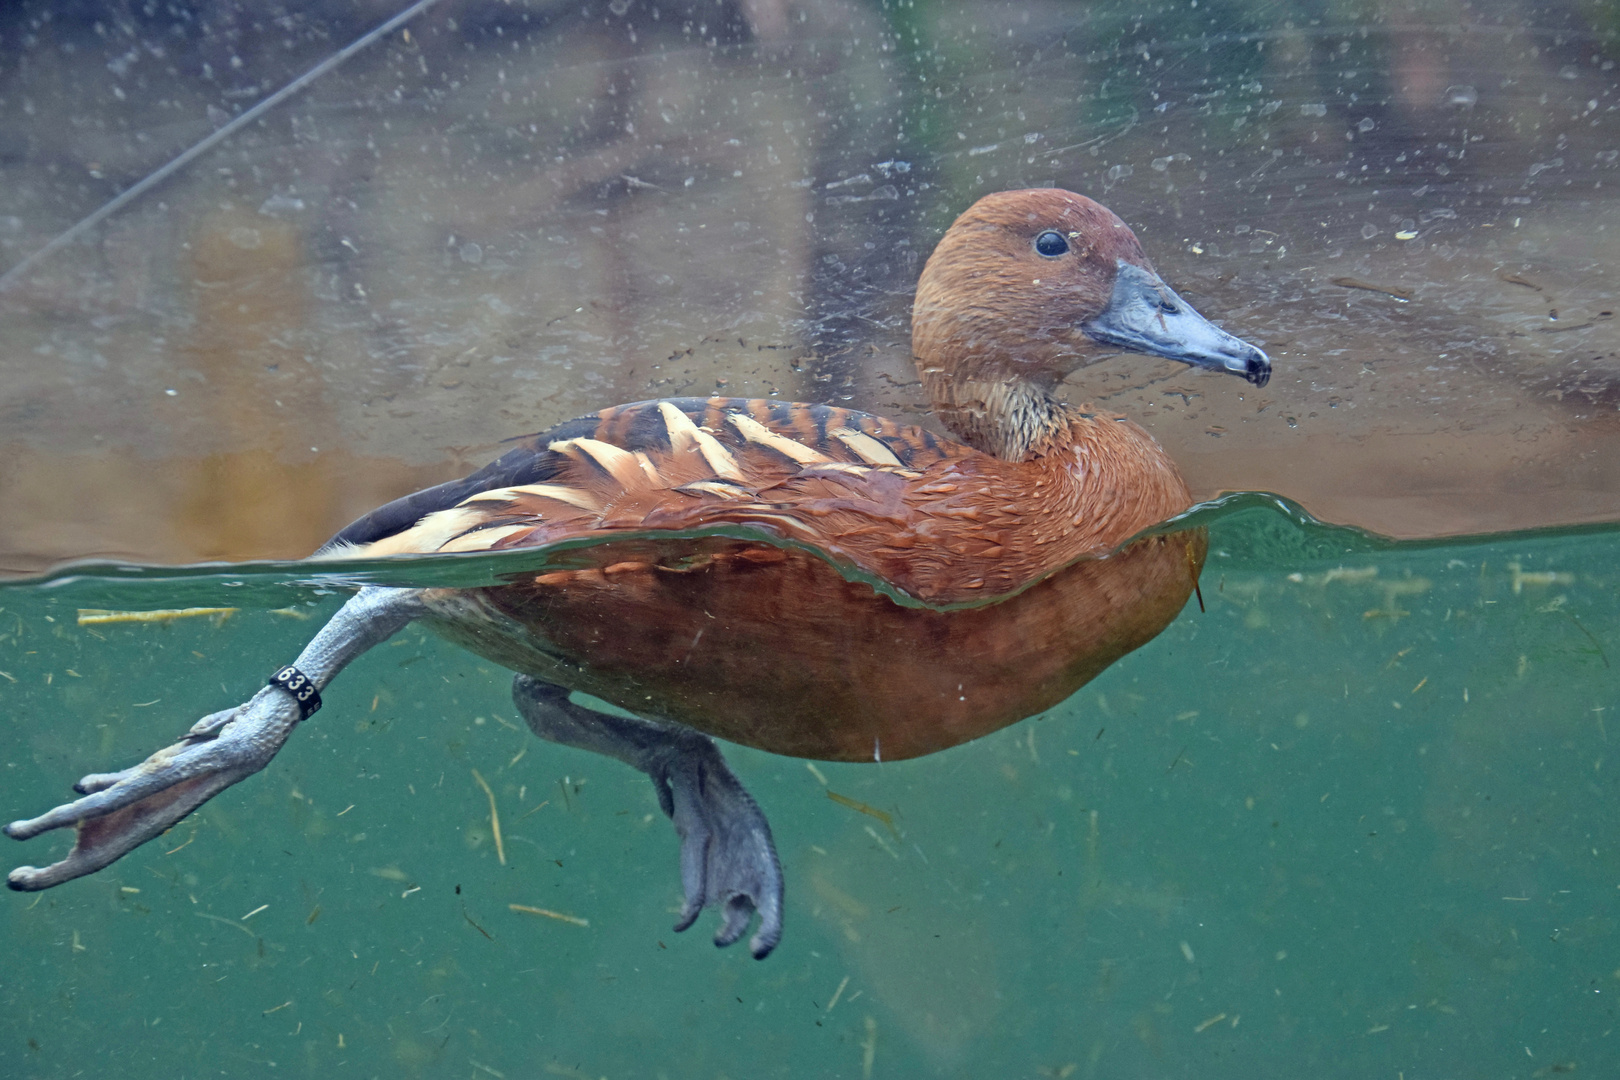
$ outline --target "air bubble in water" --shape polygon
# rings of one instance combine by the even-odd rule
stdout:
[[[1121,180],[1132,176],[1135,168],[1131,165],[1121,165],[1117,164],[1110,167],[1105,174],[1106,186],[1111,186]]]

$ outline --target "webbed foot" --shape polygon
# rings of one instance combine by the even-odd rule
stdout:
[[[346,603],[303,650],[291,671],[299,682],[265,687],[243,705],[211,714],[198,721],[179,741],[153,754],[143,763],[121,772],[85,775],[74,787],[83,797],[35,818],[12,822],[2,831],[20,841],[63,826],[77,826],[76,844],[65,858],[45,868],[19,867],[7,875],[10,888],[28,891],[44,889],[95,872],[171,827],[222,790],[261,770],[275,755],[306,711],[319,707],[319,691],[353,659],[393,634],[425,611],[419,590],[367,586]]]
[[[714,939],[717,946],[727,946],[742,938],[757,910],[761,925],[749,943],[753,957],[761,960],[773,950],[781,938],[783,881],[768,822],[751,796],[733,774],[712,739],[682,726],[637,718],[623,718],[591,710],[570,701],[568,689],[520,674],[514,681],[514,701],[535,734],[546,740],[612,756],[646,773],[652,778],[662,810],[672,819],[681,841],[681,871],[685,900],[675,931],[689,928],[705,907],[719,908],[723,922]]]
[[[151,755],[144,763],[120,772],[85,776],[73,787],[84,796],[33,819],[15,821],[4,827],[5,834],[21,841],[69,824],[78,827],[74,846],[65,858],[45,868],[19,867],[8,874],[7,883],[14,890],[38,891],[95,872],[171,827],[219,792],[260,770],[272,759],[300,718],[300,708],[288,693],[267,687],[246,704],[205,717],[177,742]]]

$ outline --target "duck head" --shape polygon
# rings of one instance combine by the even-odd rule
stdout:
[[[913,352],[924,383],[944,424],[971,446],[1010,460],[1021,460],[1069,424],[1069,411],[1051,395],[1068,373],[1123,349],[1237,375],[1260,387],[1270,378],[1270,360],[1263,351],[1209,323],[1159,277],[1131,229],[1111,211],[1085,196],[1055,188],[1000,192],[979,200],[956,220],[931,255],[919,280],[912,320]]]

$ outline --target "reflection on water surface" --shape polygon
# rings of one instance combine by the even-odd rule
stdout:
[[[1099,196],[1137,228],[1162,270],[1195,303],[1272,351],[1279,373],[1263,393],[1233,398],[1176,365],[1104,364],[1071,379],[1070,396],[1106,402],[1148,424],[1205,494],[1229,487],[1282,489],[1324,517],[1406,536],[1609,519],[1617,513],[1614,300],[1608,267],[1617,142],[1611,32],[1599,9],[1499,3],[1460,17],[1399,11],[1168,5],[1159,11],[981,3],[495,4],[447,2],[355,58],[0,295],[5,381],[4,565],[26,571],[85,554],[164,560],[300,555],[371,504],[487,460],[502,439],[623,400],[706,392],[830,401],[920,419],[907,353],[906,303],[922,259],[953,216],[983,192],[1054,183]],[[271,17],[224,2],[90,19],[40,3],[7,9],[6,144],[0,250],[11,263],[390,12],[297,6]]]

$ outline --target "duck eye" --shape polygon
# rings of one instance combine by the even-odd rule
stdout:
[[[1059,232],[1048,230],[1038,235],[1035,240],[1035,249],[1040,255],[1050,258],[1060,256],[1068,251],[1068,242]]]

